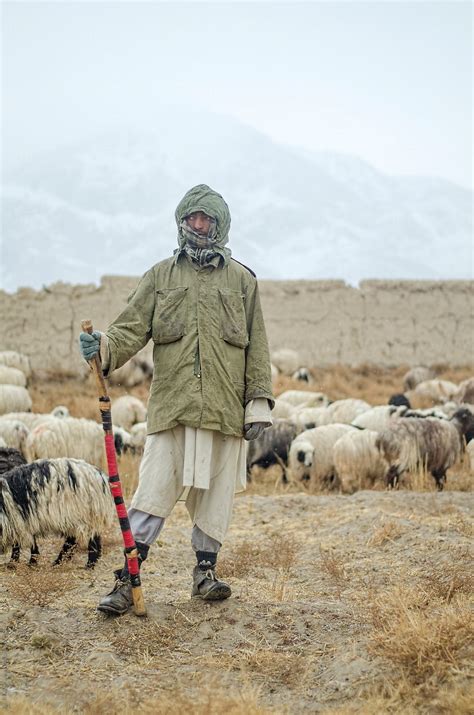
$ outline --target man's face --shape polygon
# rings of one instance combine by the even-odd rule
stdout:
[[[186,218],[187,223],[194,231],[203,236],[208,236],[210,232],[210,228],[214,221],[214,219],[205,213],[201,211],[197,211],[188,215]]]

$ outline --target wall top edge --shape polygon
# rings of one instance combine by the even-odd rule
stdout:
[[[397,290],[407,290],[411,292],[426,291],[436,289],[448,289],[461,291],[474,290],[474,280],[468,280],[442,279],[438,280],[380,279],[369,279],[363,280],[356,286],[339,279],[321,279],[271,280],[259,279],[259,284],[263,287],[287,288],[342,289],[359,291],[363,292],[371,289],[392,291]],[[100,283],[74,284],[58,281],[38,289],[27,287],[20,287],[14,292],[10,292],[0,289],[0,298],[45,296],[49,294],[65,294],[69,295],[89,293],[93,293],[107,287],[117,287],[136,284],[141,276],[126,275],[105,275],[100,278]]]

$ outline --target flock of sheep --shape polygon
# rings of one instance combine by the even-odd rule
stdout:
[[[415,367],[404,376],[403,393],[390,397],[389,404],[373,406],[360,399],[344,399],[331,402],[325,394],[309,390],[289,390],[280,395],[273,410],[274,424],[259,439],[249,445],[247,462],[249,477],[253,466],[267,467],[277,462],[282,466],[285,480],[308,480],[313,490],[334,489],[347,493],[377,485],[394,486],[415,470],[424,469],[432,475],[439,490],[443,489],[447,470],[460,460],[467,448],[472,470],[474,465],[474,377],[459,384],[437,379],[429,368]],[[297,368],[300,359],[294,351],[284,350],[272,355],[274,375],[285,374],[311,382],[312,378],[308,370]],[[411,409],[411,401],[428,400],[437,406],[429,409]]]
[[[421,468],[431,473],[439,490],[443,488],[447,470],[467,453],[474,468],[474,377],[458,385],[437,379],[427,367],[413,368],[404,378],[403,393],[391,397],[390,404],[373,406],[361,399],[344,399],[331,402],[328,396],[311,388],[313,379],[309,370],[302,367],[297,352],[282,349],[271,356],[273,377],[283,374],[306,383],[304,390],[288,390],[277,398],[273,413],[274,423],[258,440],[248,443],[247,467],[249,480],[254,479],[253,466],[267,467],[276,463],[282,466],[284,480],[308,481],[313,490],[331,489],[348,493],[378,485],[395,486],[414,470]],[[62,536],[65,540],[55,563],[71,555],[77,543],[88,543],[87,566],[93,567],[101,553],[100,533],[114,521],[114,508],[105,476],[101,471],[104,458],[103,427],[93,420],[71,417],[66,406],[57,406],[49,413],[31,413],[32,403],[27,386],[31,373],[28,357],[9,351],[0,354],[0,548],[12,547],[12,560],[18,560],[21,547],[31,548],[31,562],[35,562],[38,554],[36,538],[51,535]],[[112,416],[117,455],[128,450],[140,454],[146,437],[146,406],[137,397],[126,395],[112,401]],[[147,361],[140,359],[127,365],[121,377],[128,388],[150,377]],[[420,397],[434,404],[430,409],[411,409],[412,400]]]

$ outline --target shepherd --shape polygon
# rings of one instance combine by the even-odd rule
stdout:
[[[148,402],[147,436],[139,473],[139,482],[129,510],[129,518],[141,565],[159,535],[165,522],[178,500],[184,500],[193,524],[191,543],[196,556],[191,596],[210,601],[226,600],[231,594],[231,587],[216,576],[217,557],[230,524],[234,493],[246,489],[246,440],[256,439],[272,424],[271,411],[274,405],[269,353],[256,276],[250,269],[232,258],[228,244],[231,219],[227,204],[221,195],[203,183],[189,190],[178,205],[175,214],[178,231],[178,247],[171,257],[159,262],[146,272],[128,299],[127,305],[105,332],[81,333],[79,341],[82,356],[89,361],[100,353],[105,377],[123,365],[152,339],[154,371]],[[112,590],[99,601],[98,611],[120,616],[132,606],[132,589],[126,559],[124,567],[114,572],[116,580]]]

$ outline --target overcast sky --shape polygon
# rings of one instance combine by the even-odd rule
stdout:
[[[193,106],[234,116],[283,143],[354,154],[391,174],[437,175],[470,187],[472,179],[472,6],[470,2],[358,2],[221,2],[2,2],[2,117],[3,168],[7,170],[35,152],[80,139],[109,127],[125,124],[149,129],[162,104]]]

